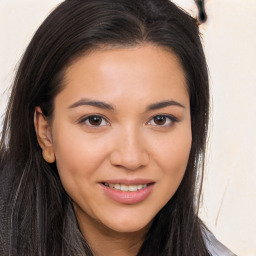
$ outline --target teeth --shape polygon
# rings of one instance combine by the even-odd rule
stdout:
[[[138,190],[138,186],[134,185],[129,185],[129,191],[133,192],[131,191],[137,191]]]
[[[125,185],[121,185],[121,189],[119,190],[124,191],[129,191],[129,186]]]
[[[114,187],[115,189],[120,190],[121,189],[121,185],[119,184],[115,184]]]
[[[133,192],[135,192],[139,190],[143,189],[147,187],[147,184],[133,185],[116,184],[104,183],[104,185],[114,189],[126,192],[128,191]]]
[[[143,185],[138,185],[137,189],[142,189],[143,187]]]

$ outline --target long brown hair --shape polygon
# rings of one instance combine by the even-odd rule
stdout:
[[[168,0],[66,0],[51,13],[39,28],[30,43],[23,57],[16,75],[5,116],[0,145],[0,177],[8,177],[4,190],[6,201],[6,210],[1,225],[7,227],[1,239],[5,242],[5,253],[11,256],[58,255],[94,255],[80,232],[70,199],[63,189],[55,164],[48,164],[43,160],[40,147],[37,142],[33,122],[34,111],[36,106],[40,106],[45,116],[51,118],[53,111],[53,101],[55,97],[63,88],[62,81],[65,70],[75,59],[85,52],[104,46],[134,46],[143,43],[151,43],[169,49],[174,52],[181,62],[185,73],[190,99],[192,136],[192,146],[185,175],[176,193],[154,219],[150,230],[138,254],[148,256],[158,255],[193,256],[208,255],[203,239],[201,230],[202,224],[198,216],[198,205],[202,182],[205,148],[208,123],[209,95],[207,67],[200,39],[199,32],[196,20]]]

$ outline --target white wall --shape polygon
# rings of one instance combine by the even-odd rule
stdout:
[[[29,42],[38,27],[50,12],[58,3],[63,2],[59,0],[0,0],[0,115],[2,115],[4,111],[7,97],[9,92],[7,88],[9,87],[13,79],[17,65]]]
[[[256,139],[256,11],[256,0],[208,0],[206,7],[209,17],[208,22],[201,27],[210,73],[212,100],[212,122],[209,143],[208,160],[206,170],[203,206],[201,210],[201,217],[218,238],[238,255],[247,256],[256,256],[256,191],[255,187],[256,179]],[[6,89],[10,84],[14,74],[15,66],[36,29],[53,7],[58,4],[61,0],[0,0],[0,115],[4,112],[6,100],[8,93]],[[196,9],[193,0],[175,0],[175,2],[195,15]]]
[[[256,0],[206,0],[206,7],[209,19],[206,25],[201,26],[210,75],[212,98],[212,113],[208,157],[208,163],[206,169],[203,204],[201,211],[201,216],[219,239],[236,253],[243,256],[256,256],[256,164],[254,160],[256,156],[256,40]],[[195,8],[190,6],[192,1],[177,1],[181,5],[190,9],[191,13],[195,13]]]

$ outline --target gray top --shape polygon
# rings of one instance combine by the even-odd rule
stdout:
[[[209,231],[205,229],[204,228],[203,233],[204,239],[207,249],[211,256],[236,256],[235,254],[230,251],[230,250],[217,240],[213,234]]]

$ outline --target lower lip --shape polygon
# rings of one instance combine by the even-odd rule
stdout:
[[[151,184],[145,188],[134,192],[130,192],[128,191],[126,192],[114,189],[106,186],[102,184],[100,184],[100,185],[104,192],[106,196],[119,203],[126,204],[136,204],[141,202],[145,200],[151,193],[153,189],[153,185],[155,184]]]

